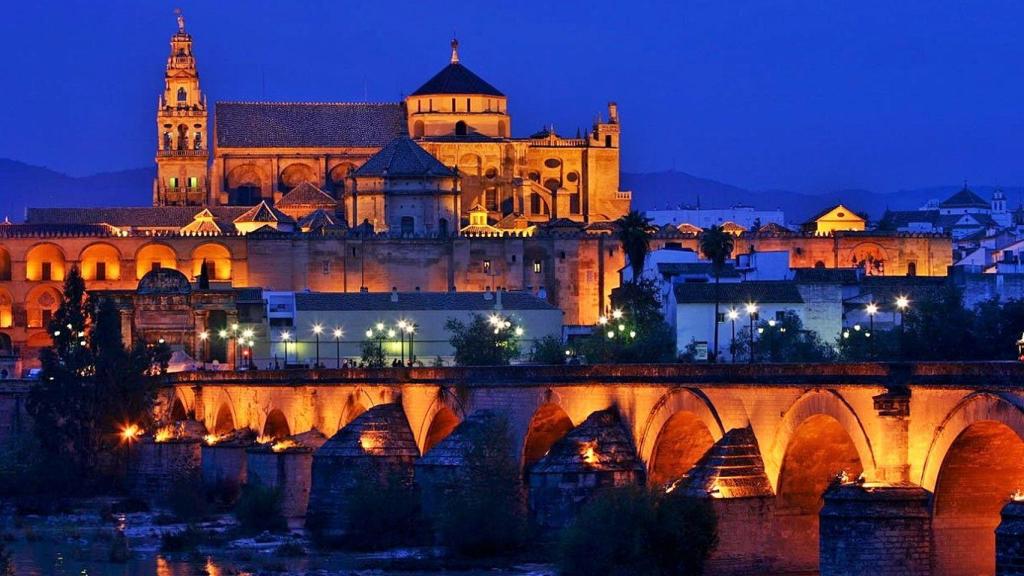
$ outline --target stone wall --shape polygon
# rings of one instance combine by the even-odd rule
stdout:
[[[146,439],[128,447],[128,474],[127,481],[130,491],[134,496],[151,500],[159,500],[167,496],[173,488],[189,483],[197,483],[200,476],[201,462],[200,441],[196,439],[177,439],[164,442],[156,442]]]
[[[282,499],[282,512],[286,518],[300,518],[306,515],[311,485],[311,470],[313,459],[313,451],[306,448],[293,448],[276,453],[268,446],[247,449],[247,477],[250,484],[272,488],[280,491]]]

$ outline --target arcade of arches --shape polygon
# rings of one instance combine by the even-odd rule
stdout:
[[[424,372],[416,385],[384,385],[331,379],[330,373],[287,387],[240,383],[218,384],[218,375],[189,375],[173,392],[182,405],[173,411],[193,413],[216,433],[247,426],[267,438],[279,438],[315,429],[331,437],[368,407],[382,403],[401,403],[421,454],[429,453],[477,409],[496,410],[508,418],[525,479],[557,442],[596,411],[616,407],[633,438],[636,457],[646,469],[647,483],[652,486],[676,485],[683,477],[705,480],[723,529],[754,530],[749,537],[723,539],[711,562],[734,563],[757,557],[773,572],[819,571],[819,518],[827,491],[840,475],[853,482],[862,475],[874,493],[884,494],[887,486],[920,486],[933,494],[928,531],[934,530],[934,575],[992,573],[994,553],[993,529],[1000,522],[1000,509],[1015,490],[1024,488],[1024,412],[1006,394],[979,393],[986,386],[984,377],[959,389],[912,385],[902,399],[883,405],[876,400],[886,389],[876,383],[851,385],[849,372],[836,376],[836,387],[818,381],[817,388],[779,384],[687,384],[688,393],[676,393],[662,382],[643,383],[649,373],[629,376],[636,381],[628,386],[573,384],[573,370],[560,372],[557,392],[528,380],[517,383],[514,375],[494,386],[475,379],[459,394],[459,408],[438,399],[449,397],[449,386],[463,376],[453,370]],[[1002,382],[1024,381],[1024,368],[1000,366],[998,370],[1014,369]],[[739,428],[751,431],[746,444],[726,443]],[[944,365],[928,370],[954,370]],[[579,378],[595,378],[592,370]],[[795,371],[822,367],[791,367]],[[425,384],[438,377],[437,387]],[[251,374],[256,379],[272,376]]]

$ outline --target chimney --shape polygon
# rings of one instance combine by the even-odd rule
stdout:
[[[397,287],[393,286],[391,292],[390,299],[392,303],[397,303],[398,301],[398,294]]]

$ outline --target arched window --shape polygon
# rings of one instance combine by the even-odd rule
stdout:
[[[187,99],[187,91],[183,87],[178,89],[177,94],[177,101],[180,102],[185,102]]]
[[[177,150],[183,150],[187,149],[188,145],[188,127],[183,124],[178,126],[178,133]]]
[[[467,126],[465,122],[460,120],[456,123],[455,128],[455,134],[458,136],[465,136],[467,133]]]
[[[423,121],[417,120],[414,124],[413,134],[414,138],[422,138],[424,135],[424,125]]]
[[[498,124],[498,136],[502,138],[507,137],[507,130],[505,121],[501,120]]]
[[[907,276],[916,276],[917,274],[917,269],[916,262],[908,262],[907,267]]]
[[[12,278],[12,271],[10,253],[5,249],[0,246],[0,281],[10,281]]]
[[[605,138],[605,146],[610,148],[611,146],[612,148],[612,136],[608,134]]]

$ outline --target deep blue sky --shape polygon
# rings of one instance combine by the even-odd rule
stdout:
[[[451,32],[459,34],[463,63],[509,95],[515,135],[527,135],[549,121],[567,135],[587,126],[608,100],[618,100],[623,127],[623,169],[631,172],[674,168],[754,189],[785,188],[810,193],[858,186],[883,191],[962,181],[1007,185],[1024,184],[1024,3],[1009,1],[695,1],[477,2],[205,1],[163,2],[130,0],[118,2],[23,2],[5,11],[0,27],[5,42],[0,112],[0,155],[78,175],[152,164],[154,113],[177,4],[182,6],[195,41],[203,86],[210,100],[393,101],[416,88],[446,63]]]

